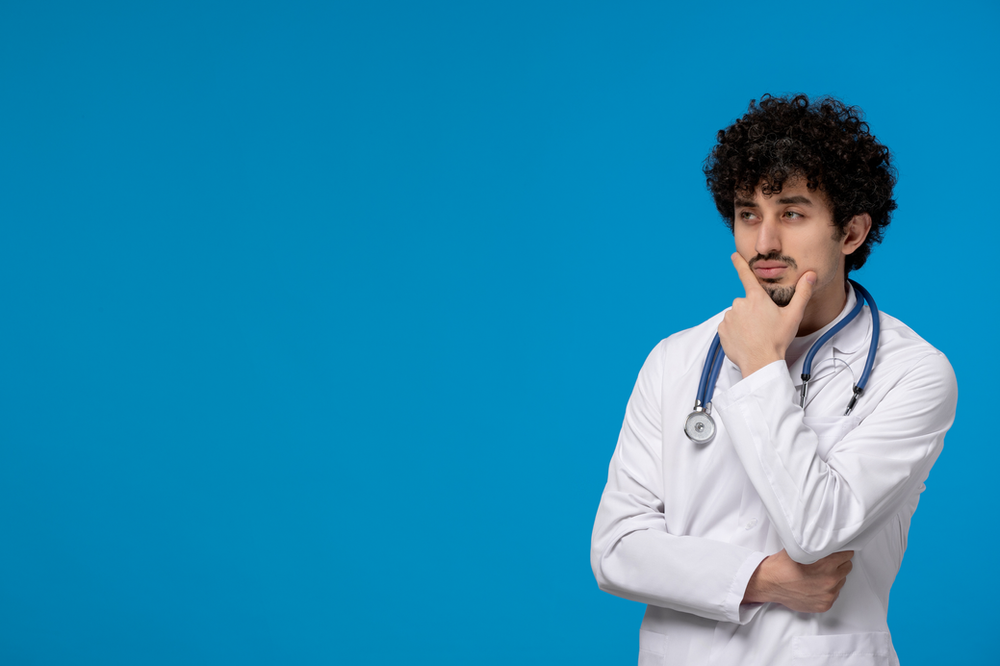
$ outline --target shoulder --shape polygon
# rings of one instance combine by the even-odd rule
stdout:
[[[683,372],[690,366],[696,364],[702,364],[725,312],[723,311],[702,323],[690,328],[679,331],[660,341],[653,349],[647,357],[644,367],[651,366],[659,373],[665,365],[669,365],[674,372]]]
[[[928,396],[936,395],[945,402],[954,402],[957,398],[957,382],[954,371],[946,356],[900,320],[880,311],[880,334],[876,365],[878,369],[880,358],[889,380],[895,383],[906,384]]]
[[[880,333],[878,353],[892,358],[895,364],[905,364],[909,361],[918,362],[922,359],[927,359],[928,364],[950,368],[950,364],[944,354],[920,336],[912,329],[900,320],[884,312],[880,312],[879,320],[880,326]]]

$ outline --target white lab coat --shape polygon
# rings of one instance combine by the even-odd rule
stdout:
[[[886,623],[890,587],[900,567],[911,517],[955,412],[958,388],[948,359],[899,321],[883,313],[878,355],[865,392],[851,416],[842,416],[866,360],[871,331],[868,306],[824,347],[815,357],[805,411],[798,405],[802,357],[789,367],[778,361],[743,379],[738,368],[726,358],[715,392],[713,414],[718,429],[714,441],[700,446],[685,438],[683,425],[692,408],[706,355],[723,314],[659,342],[646,360],[630,398],[594,526],[590,561],[600,589],[649,605],[639,632],[639,665],[898,664]],[[831,611],[819,614],[796,613],[778,604],[740,605],[748,582],[763,558],[784,548],[793,559],[808,564],[836,551],[855,550],[854,567]],[[856,299],[852,288],[844,310],[831,326],[848,313]]]

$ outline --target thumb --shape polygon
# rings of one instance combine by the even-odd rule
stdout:
[[[811,298],[816,280],[816,274],[811,271],[807,271],[798,280],[793,297],[789,304],[788,309],[796,313],[800,320],[804,313],[806,306]]]

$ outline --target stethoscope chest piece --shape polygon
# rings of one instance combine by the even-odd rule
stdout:
[[[685,422],[684,431],[687,437],[691,440],[697,443],[709,443],[714,437],[716,429],[714,421],[710,415],[705,410],[697,409],[690,413]]]

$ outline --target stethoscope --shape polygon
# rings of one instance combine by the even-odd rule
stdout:
[[[873,365],[878,345],[880,328],[878,308],[870,293],[855,281],[848,280],[862,298],[857,298],[854,306],[848,314],[814,343],[805,357],[801,376],[802,382],[800,397],[800,406],[804,408],[813,359],[817,352],[825,343],[854,319],[861,312],[864,302],[868,303],[872,320],[872,335],[868,355],[860,380],[854,385],[853,393],[844,416],[850,414],[863,393]],[[686,419],[684,430],[687,437],[698,444],[709,443],[714,437],[717,428],[711,415],[711,401],[725,355],[717,332],[712,343],[701,376],[694,409]]]

